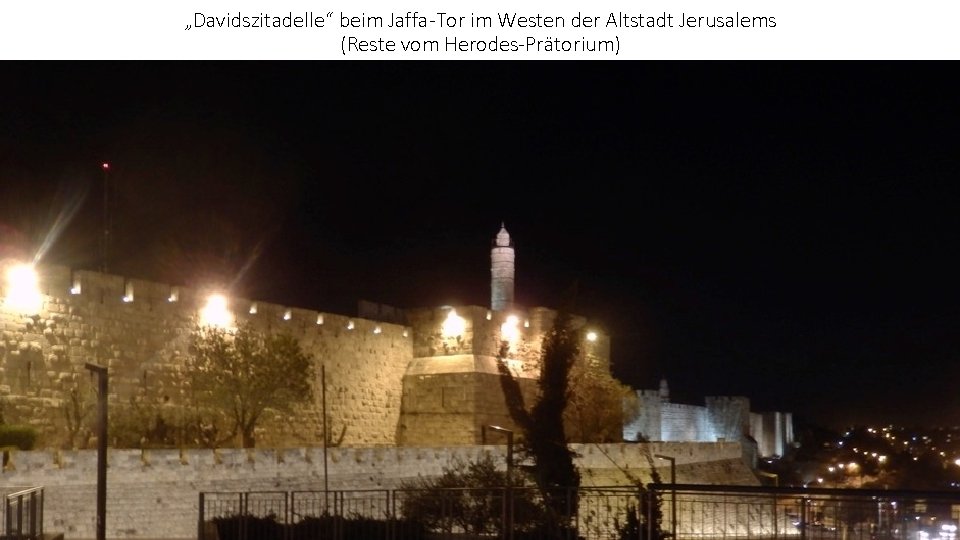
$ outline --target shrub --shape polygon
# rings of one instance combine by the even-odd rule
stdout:
[[[37,433],[34,427],[23,425],[0,425],[0,447],[15,447],[24,451],[33,449],[37,438]]]

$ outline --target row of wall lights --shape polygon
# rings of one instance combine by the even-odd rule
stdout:
[[[22,263],[10,265],[5,272],[5,294],[2,305],[7,309],[22,314],[32,315],[41,312],[43,297],[39,289],[39,277],[34,265]],[[202,324],[217,327],[231,327],[235,319],[228,306],[228,301],[224,295],[215,293],[210,295],[199,313]],[[125,285],[122,301],[126,303],[134,302],[133,283],[128,281]],[[81,293],[81,285],[79,279],[74,279],[69,293],[76,295]],[[179,302],[179,289],[173,286],[168,297],[169,302]],[[292,309],[285,309],[282,319],[288,321],[292,319]],[[316,325],[324,324],[324,314],[317,314]],[[373,330],[373,334],[381,334],[383,330],[381,325],[376,325]],[[257,304],[253,303],[248,311],[252,314],[257,314]],[[353,330],[356,324],[350,319],[345,327],[349,330]],[[403,332],[404,337],[409,336],[406,328]]]
[[[446,317],[441,325],[441,332],[443,337],[448,338],[453,338],[462,335],[466,328],[466,320],[456,313],[456,309],[451,308],[448,312]],[[500,334],[502,339],[513,344],[520,338],[519,323],[519,319],[516,315],[510,314],[501,325]],[[598,335],[596,331],[591,330],[586,333],[586,339],[591,342],[597,341]],[[525,320],[523,324],[524,328],[529,328],[530,324],[529,320]],[[487,310],[486,319],[492,320],[492,313]]]

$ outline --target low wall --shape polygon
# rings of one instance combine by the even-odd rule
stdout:
[[[107,536],[111,538],[196,538],[199,491],[294,490],[323,490],[323,452],[318,447],[280,450],[152,450],[112,450],[108,454]],[[758,484],[743,460],[739,443],[723,443],[676,443],[572,445],[586,485],[629,484],[633,478],[649,482],[651,457],[655,454],[666,454],[676,458],[678,481],[695,483]],[[67,538],[95,538],[96,451],[85,450],[65,452],[38,451],[12,453],[0,484],[10,486],[45,486],[45,531],[64,533]],[[405,480],[441,474],[444,467],[457,459],[470,461],[489,453],[499,460],[505,459],[506,446],[474,446],[443,448],[336,448],[328,450],[329,489],[397,488]],[[661,476],[668,479],[669,469],[663,460],[656,460]]]

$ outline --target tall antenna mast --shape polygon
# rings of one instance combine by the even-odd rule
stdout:
[[[100,271],[104,273],[108,272],[108,257],[111,225],[110,220],[110,210],[109,205],[110,199],[109,195],[110,191],[109,181],[110,165],[108,162],[103,162],[101,166],[103,173],[103,213],[102,217],[103,235],[101,246],[101,252]]]

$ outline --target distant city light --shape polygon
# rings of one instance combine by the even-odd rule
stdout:
[[[234,318],[232,312],[229,310],[227,298],[221,294],[216,293],[210,295],[207,300],[206,305],[199,311],[201,325],[221,328],[228,328],[233,325]]]
[[[38,275],[32,264],[17,264],[8,268],[6,275],[6,295],[4,303],[7,308],[22,314],[31,315],[38,314],[42,307],[42,296],[39,290]]]
[[[101,166],[103,170],[109,170],[110,168],[110,164],[107,162],[103,162]]]
[[[598,337],[597,333],[594,331],[588,331],[586,335],[586,339],[591,342],[593,342],[597,341]]]
[[[450,338],[460,336],[462,336],[466,327],[466,320],[457,314],[455,309],[450,309],[442,325],[442,334],[444,338]]]

